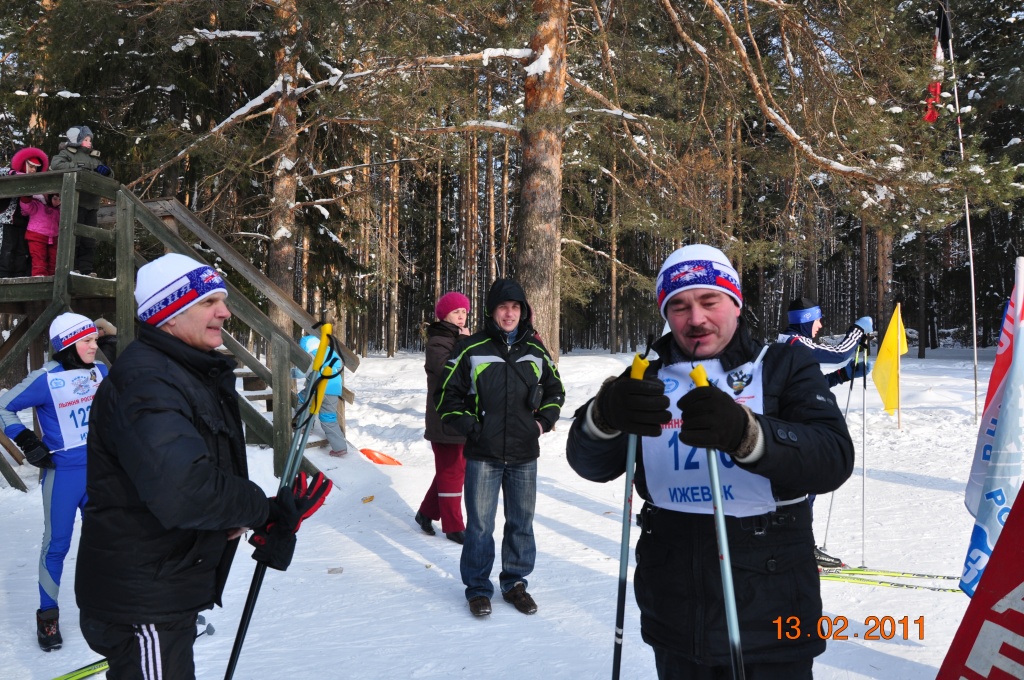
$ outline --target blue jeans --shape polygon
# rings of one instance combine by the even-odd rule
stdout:
[[[527,585],[526,576],[533,572],[536,556],[536,546],[533,530],[533,521],[536,503],[537,461],[514,465],[510,465],[467,459],[464,488],[467,517],[465,536],[460,565],[467,600],[480,596],[492,597],[494,590],[490,577],[495,555],[494,532],[499,489],[503,495],[505,520],[502,544],[502,570],[499,576],[499,585],[503,593],[520,581]]]

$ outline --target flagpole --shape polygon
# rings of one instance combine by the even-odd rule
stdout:
[[[974,400],[975,422],[979,421],[978,398],[978,360],[975,273],[973,255],[973,247],[968,195],[965,190],[964,203],[964,211],[967,234],[970,278],[970,291],[973,347]],[[949,28],[947,45],[949,52],[958,137],[960,155],[963,163],[965,157],[958,91],[958,84],[955,67],[955,61],[952,42],[951,13],[948,0],[944,3],[940,0],[941,11],[945,12]]]
[[[900,310],[899,305],[899,301],[896,304],[896,330],[900,332],[896,337],[896,429],[903,430],[903,424],[902,415],[903,411],[900,407],[899,388],[899,369],[900,361],[899,354],[903,347],[900,342],[903,338],[903,330],[899,327],[903,326],[903,314]]]

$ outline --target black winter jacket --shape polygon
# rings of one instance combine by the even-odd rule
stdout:
[[[539,457],[539,422],[545,432],[550,431],[558,420],[565,393],[557,368],[529,321],[530,310],[521,287],[514,280],[500,279],[492,285],[487,301],[487,317],[483,330],[459,341],[445,367],[446,375],[435,394],[437,409],[443,423],[467,438],[463,455],[468,459],[510,464],[526,463]],[[522,316],[511,343],[492,318],[494,309],[504,301],[520,301]],[[544,392],[538,409],[531,409],[528,403],[531,390],[539,384]]]
[[[713,515],[677,512],[653,506],[646,482],[641,438],[636,457],[636,490],[646,501],[640,517],[642,528],[636,551],[635,594],[641,613],[642,635],[647,644],[676,653],[702,664],[728,666],[731,660]],[[805,499],[760,516],[743,518],[725,517],[745,662],[783,662],[816,656],[826,648],[814,629],[822,610],[809,504]],[[844,419],[813,356],[805,346],[772,344],[764,357],[762,374],[764,413],[756,416],[764,436],[764,456],[743,468],[770,479],[776,499],[782,501],[835,490],[851,475],[854,461],[853,445]],[[583,428],[589,402],[578,410],[567,442],[567,460],[578,474],[593,481],[611,481],[626,470],[627,435],[605,440],[593,439]],[[720,358],[727,371],[754,359],[763,346],[752,341],[742,320],[735,336]],[[646,376],[655,378],[665,358],[682,356],[670,334],[653,344],[660,359],[652,361]],[[775,618],[799,617],[804,634],[798,640],[780,639]]]
[[[442,423],[436,409],[433,395],[440,384],[446,372],[444,368],[458,339],[461,335],[459,327],[443,320],[431,323],[426,329],[428,338],[425,349],[425,361],[424,366],[427,376],[427,390],[424,438],[432,442],[451,444],[465,444],[465,437],[445,427]]]
[[[124,350],[96,395],[92,409],[88,442],[87,503],[84,510],[75,586],[78,607],[90,616],[114,623],[136,624],[168,621],[218,604],[239,539],[227,542],[228,529],[261,526],[269,514],[269,501],[259,486],[248,480],[245,448],[235,389],[234,362],[215,353],[199,351],[167,333],[143,324],[137,339]]]

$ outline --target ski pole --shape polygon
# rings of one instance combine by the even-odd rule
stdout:
[[[862,517],[862,553],[861,568],[866,567],[865,553],[866,547],[866,470],[867,466],[866,457],[866,404],[867,382],[867,367],[865,363],[865,370],[863,374],[862,405]],[[870,348],[869,344],[865,346],[865,362]]]
[[[313,423],[314,418],[319,411],[322,398],[327,386],[327,380],[333,372],[331,366],[324,366],[324,360],[330,341],[332,328],[331,324],[322,324],[320,345],[314,357],[311,378],[303,391],[305,399],[300,400],[292,426],[297,427],[283,469],[279,491],[293,484]],[[225,673],[225,680],[231,680],[239,659],[242,647],[267,568],[264,563],[257,562]],[[308,406],[309,413],[305,420],[299,423],[299,417]]]
[[[612,680],[618,680],[620,676],[621,656],[623,641],[626,592],[629,555],[629,539],[632,520],[632,496],[637,444],[638,438],[636,434],[629,434],[628,438],[621,540],[619,579],[618,584],[612,676]],[[649,338],[647,348],[642,355],[638,353],[634,356],[630,371],[630,379],[642,380],[650,362],[647,358],[653,338]]]
[[[850,388],[848,393],[848,397],[844,413],[844,419],[848,417],[849,410],[852,394],[856,381],[854,376],[850,381]],[[858,344],[853,361],[854,370],[856,369],[862,345]]]
[[[712,448],[706,448],[711,485],[711,489],[722,582],[733,675],[734,680],[745,680],[745,671],[743,663],[739,624],[734,589],[722,493],[717,460],[718,451]],[[704,387],[709,385],[706,372],[702,364],[698,364],[689,374],[697,387]]]
[[[830,501],[823,541],[822,546],[822,550],[827,550],[827,539],[835,494],[834,490],[830,495]],[[852,395],[856,381],[855,378],[851,378],[846,406],[844,412],[844,420],[848,418],[849,409]],[[861,345],[858,343],[853,361],[854,370],[855,370],[859,359],[861,349]]]

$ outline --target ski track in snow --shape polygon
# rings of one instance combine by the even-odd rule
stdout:
[[[560,368],[568,393],[562,421],[541,440],[536,521],[538,557],[529,588],[540,606],[537,615],[524,616],[495,596],[492,616],[477,620],[468,613],[459,572],[459,546],[445,539],[436,521],[437,537],[425,536],[412,520],[433,473],[433,456],[422,434],[425,382],[421,353],[366,357],[357,372],[345,376],[358,401],[346,409],[350,453],[342,459],[326,456],[326,449],[310,450],[308,456],[337,484],[320,513],[303,523],[293,564],[286,573],[267,572],[235,678],[285,677],[394,679],[491,678],[565,680],[608,677],[611,667],[623,496],[623,478],[602,485],[576,477],[565,461],[565,440],[574,410],[594,394],[605,377],[624,371],[632,355],[574,351],[561,357]],[[924,361],[903,356],[902,429],[882,410],[874,385],[834,388],[841,409],[851,397],[848,421],[858,455],[853,477],[833,495],[820,496],[815,505],[815,536],[821,545],[828,523],[827,550],[852,565],[959,575],[973,521],[963,506],[964,489],[974,451],[973,369],[970,350],[936,350]],[[875,678],[912,680],[934,677],[969,601],[965,595],[823,582],[822,593],[826,617],[846,617],[848,641],[833,640],[814,664],[818,680]],[[47,654],[37,648],[34,632],[42,514],[36,470],[26,465],[18,469],[30,493],[0,486],[3,543],[0,660],[4,678],[47,679],[100,658],[81,639],[73,589],[78,530],[66,561],[61,596],[63,649]],[[222,678],[252,574],[251,548],[243,544],[235,558],[222,609],[203,612],[217,633],[195,642],[197,678]],[[651,649],[640,640],[639,613],[628,587],[621,677],[638,680],[656,677]],[[910,639],[864,640],[868,617],[910,618]],[[271,493],[276,487],[269,448],[249,447],[250,476]],[[402,466],[376,466],[358,452],[359,447],[379,450],[400,459]],[[981,408],[994,349],[979,357],[979,404]],[[867,396],[867,432],[862,444],[862,397]],[[919,639],[913,620],[924,616],[924,639]],[[863,487],[867,508],[862,532]],[[491,576],[496,585],[500,556]]]

